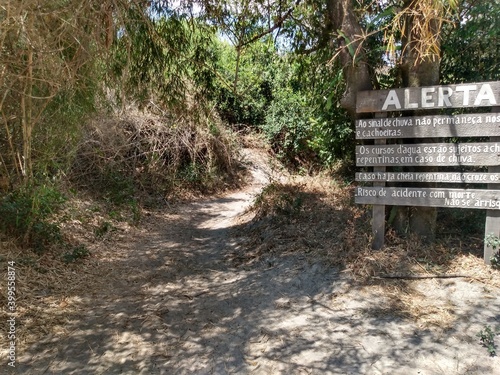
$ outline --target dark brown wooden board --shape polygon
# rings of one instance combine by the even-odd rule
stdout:
[[[454,183],[481,184],[496,183],[500,183],[500,173],[461,172],[374,172],[357,172],[355,178],[356,181],[365,182],[378,182],[382,181],[387,182],[425,182]]]
[[[443,207],[447,207],[477,209],[500,210],[500,190],[459,189],[431,188],[404,188],[382,187],[363,187],[359,186],[355,188],[355,203],[362,204],[409,206]]]
[[[488,210],[487,213],[485,223],[485,239],[491,235],[498,237],[500,237],[500,211],[496,210]],[[485,241],[484,246],[484,260],[486,264],[491,264],[491,258],[494,254],[495,250]],[[496,173],[500,172],[500,166],[492,166],[487,170],[491,173]],[[492,183],[488,185],[488,189],[493,190],[500,189],[500,185],[497,183]],[[489,141],[500,141],[500,137],[491,137]],[[500,107],[494,107],[491,111],[500,111]]]
[[[486,82],[439,86],[416,87],[387,90],[363,91],[358,93],[357,98],[357,113],[417,110],[422,109],[427,110],[432,109],[455,108],[482,107],[492,107],[500,104],[500,81]]]
[[[372,250],[379,250],[383,247],[385,240],[385,205],[373,205],[372,212],[372,232],[373,236],[372,243]],[[379,173],[384,173],[386,170],[385,166],[377,166],[373,168],[374,172]],[[386,139],[378,139],[374,141],[375,146],[376,145],[382,146],[386,144]],[[385,182],[374,182],[372,186],[381,187],[385,187]],[[375,114],[375,117],[379,117],[383,115],[380,114]]]
[[[356,165],[359,167],[382,166],[495,166],[500,165],[500,142],[490,142],[488,143],[433,143],[411,144],[399,144],[380,146],[378,145],[356,146]]]
[[[407,138],[457,137],[475,137],[500,136],[500,113],[487,113],[483,114],[468,114],[449,116],[440,115],[432,116],[399,117],[389,118],[381,118],[356,120],[356,124],[355,133],[356,139],[384,139]]]

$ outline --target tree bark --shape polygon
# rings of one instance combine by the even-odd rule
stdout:
[[[359,91],[368,90],[372,90],[372,79],[365,55],[362,45],[363,39],[363,30],[358,19],[353,11],[353,0],[327,0],[328,18],[328,23],[327,28],[336,35],[335,45],[338,49],[339,58],[343,68],[343,72],[346,83],[346,90],[343,98],[341,102],[342,107],[346,109],[354,120],[356,117],[356,96]]]
[[[403,62],[401,68],[403,75],[403,82],[405,87],[434,85],[439,84],[439,56],[440,10],[433,0],[405,0],[406,19],[405,28],[402,32]],[[359,91],[373,89],[371,74],[362,45],[364,33],[358,18],[354,12],[352,0],[327,0],[328,19],[327,30],[337,36],[335,43],[343,70],[346,86],[346,90],[341,104],[350,114],[352,119],[356,119],[356,96]],[[422,239],[431,241],[435,238],[436,218],[437,209],[429,207],[400,207],[394,217],[394,226],[400,233],[408,229]],[[421,140],[425,142],[430,140]]]
[[[429,14],[436,15],[440,12],[424,12],[424,10],[432,10],[433,4],[429,2],[420,2],[412,0],[407,0],[406,4],[408,11],[402,44],[403,50],[403,62],[401,68],[404,87],[415,87],[439,85],[439,69],[440,65],[439,46],[440,21],[437,17],[429,19]],[[398,207],[394,223],[395,230],[400,233],[405,233],[406,228],[422,240],[431,241],[435,240],[437,212],[435,207]],[[435,167],[422,167],[420,171],[432,172],[438,169]],[[418,142],[427,143],[435,142],[434,139],[423,139]],[[422,187],[435,187],[435,183],[422,184]],[[425,111],[418,111],[418,115],[430,114]],[[428,25],[425,31],[419,26],[424,24]],[[432,45],[423,45],[431,41]],[[421,35],[425,32],[429,35]]]

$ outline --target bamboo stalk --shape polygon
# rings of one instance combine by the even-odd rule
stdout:
[[[0,104],[0,112],[2,115],[2,117],[5,129],[6,134],[6,138],[8,142],[11,160],[13,164],[15,167],[16,173],[19,178],[21,177],[21,171],[18,164],[16,155],[16,151],[13,144],[12,137],[8,124],[8,120],[6,116],[5,112],[1,111],[2,105],[10,90],[6,90],[6,91],[3,98],[1,103]]]
[[[24,174],[22,174],[26,181],[32,178],[32,163],[31,159],[32,143],[32,132],[33,128],[32,119],[32,104],[33,82],[33,49],[28,35],[26,35],[27,41],[27,73],[23,83],[25,83],[23,92],[21,96],[22,124],[23,134],[23,157],[22,161]],[[33,30],[33,15],[28,15],[28,19],[29,25],[28,30]]]
[[[239,77],[240,62],[241,56],[241,50],[239,46],[236,49],[237,54],[236,58],[235,75],[234,81],[233,84],[233,93],[236,97],[237,95],[237,88]]]

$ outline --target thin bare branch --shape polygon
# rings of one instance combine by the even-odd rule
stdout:
[[[296,7],[300,4],[301,0],[296,0],[292,7],[289,8],[287,12],[286,12],[275,22],[273,26],[264,31],[241,43],[236,48],[240,49],[258,40],[267,35],[272,33],[276,30],[281,27],[286,20],[291,17],[292,14]]]

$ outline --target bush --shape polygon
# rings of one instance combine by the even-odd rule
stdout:
[[[205,192],[215,190],[231,182],[236,174],[236,149],[230,134],[213,113],[207,113],[202,105],[193,105],[190,110],[179,115],[154,115],[150,113],[130,110],[127,115],[96,120],[88,124],[86,133],[77,153],[71,174],[72,180],[78,185],[87,188],[114,205],[133,204],[139,193],[164,196],[183,188]]]
[[[495,269],[499,269],[500,271],[500,238],[497,236],[493,234],[488,234],[485,238],[485,244],[489,247],[491,247],[494,253],[490,260],[491,264],[491,266]]]
[[[310,121],[311,115],[309,107],[306,105],[305,98],[298,93],[294,93],[290,90],[283,90],[275,99],[270,106],[266,116],[264,125],[262,125],[262,129],[273,150],[280,160],[293,167],[297,167],[305,161],[313,159],[313,152],[309,145],[311,139],[311,135]]]
[[[276,54],[274,47],[267,42],[258,41],[242,50],[237,64],[237,52],[235,47],[223,41],[219,40],[217,44],[218,68],[222,75],[217,79],[213,98],[217,104],[217,109],[222,119],[231,124],[255,126],[261,125],[265,121],[266,111],[273,98],[273,69],[276,69],[274,58]]]
[[[33,248],[36,252],[40,253],[49,248],[52,244],[61,242],[62,240],[60,229],[57,223],[51,222],[51,217],[61,206],[65,202],[65,198],[54,186],[43,185],[39,186],[28,186],[12,192],[4,197],[0,202],[0,227],[3,232],[16,238],[25,245]]]
[[[282,56],[274,62],[272,69],[273,74],[271,102],[267,111],[265,122],[262,128],[267,138],[280,159],[292,166],[297,167],[304,164],[308,166],[332,166],[339,160],[347,160],[352,159],[355,141],[353,134],[352,123],[347,113],[340,106],[339,102],[345,90],[341,67],[336,64],[327,64],[329,57],[315,59],[310,56],[299,56],[288,53]]]
[[[275,216],[283,218],[288,218],[297,217],[302,208],[305,195],[300,190],[300,186],[285,185],[280,183],[271,183],[264,188],[261,193],[257,196],[254,204],[254,208],[256,211],[256,218],[260,219],[269,216]]]
[[[81,244],[73,247],[65,253],[63,255],[63,261],[66,263],[70,263],[75,262],[80,259],[87,258],[90,254],[89,250],[83,245]]]
[[[40,121],[40,125],[33,130],[33,172],[35,179],[43,181],[44,178],[53,178],[67,173],[72,163],[78,145],[81,140],[84,123],[94,114],[96,110],[94,101],[97,101],[99,90],[95,87],[89,87],[84,89],[61,92],[48,104]]]
[[[351,160],[353,152],[355,149],[353,131],[349,122],[341,112],[337,118],[326,119],[320,116],[310,119],[310,126],[311,138],[308,142],[308,146],[313,150],[323,165],[328,167],[333,165],[337,160]]]

